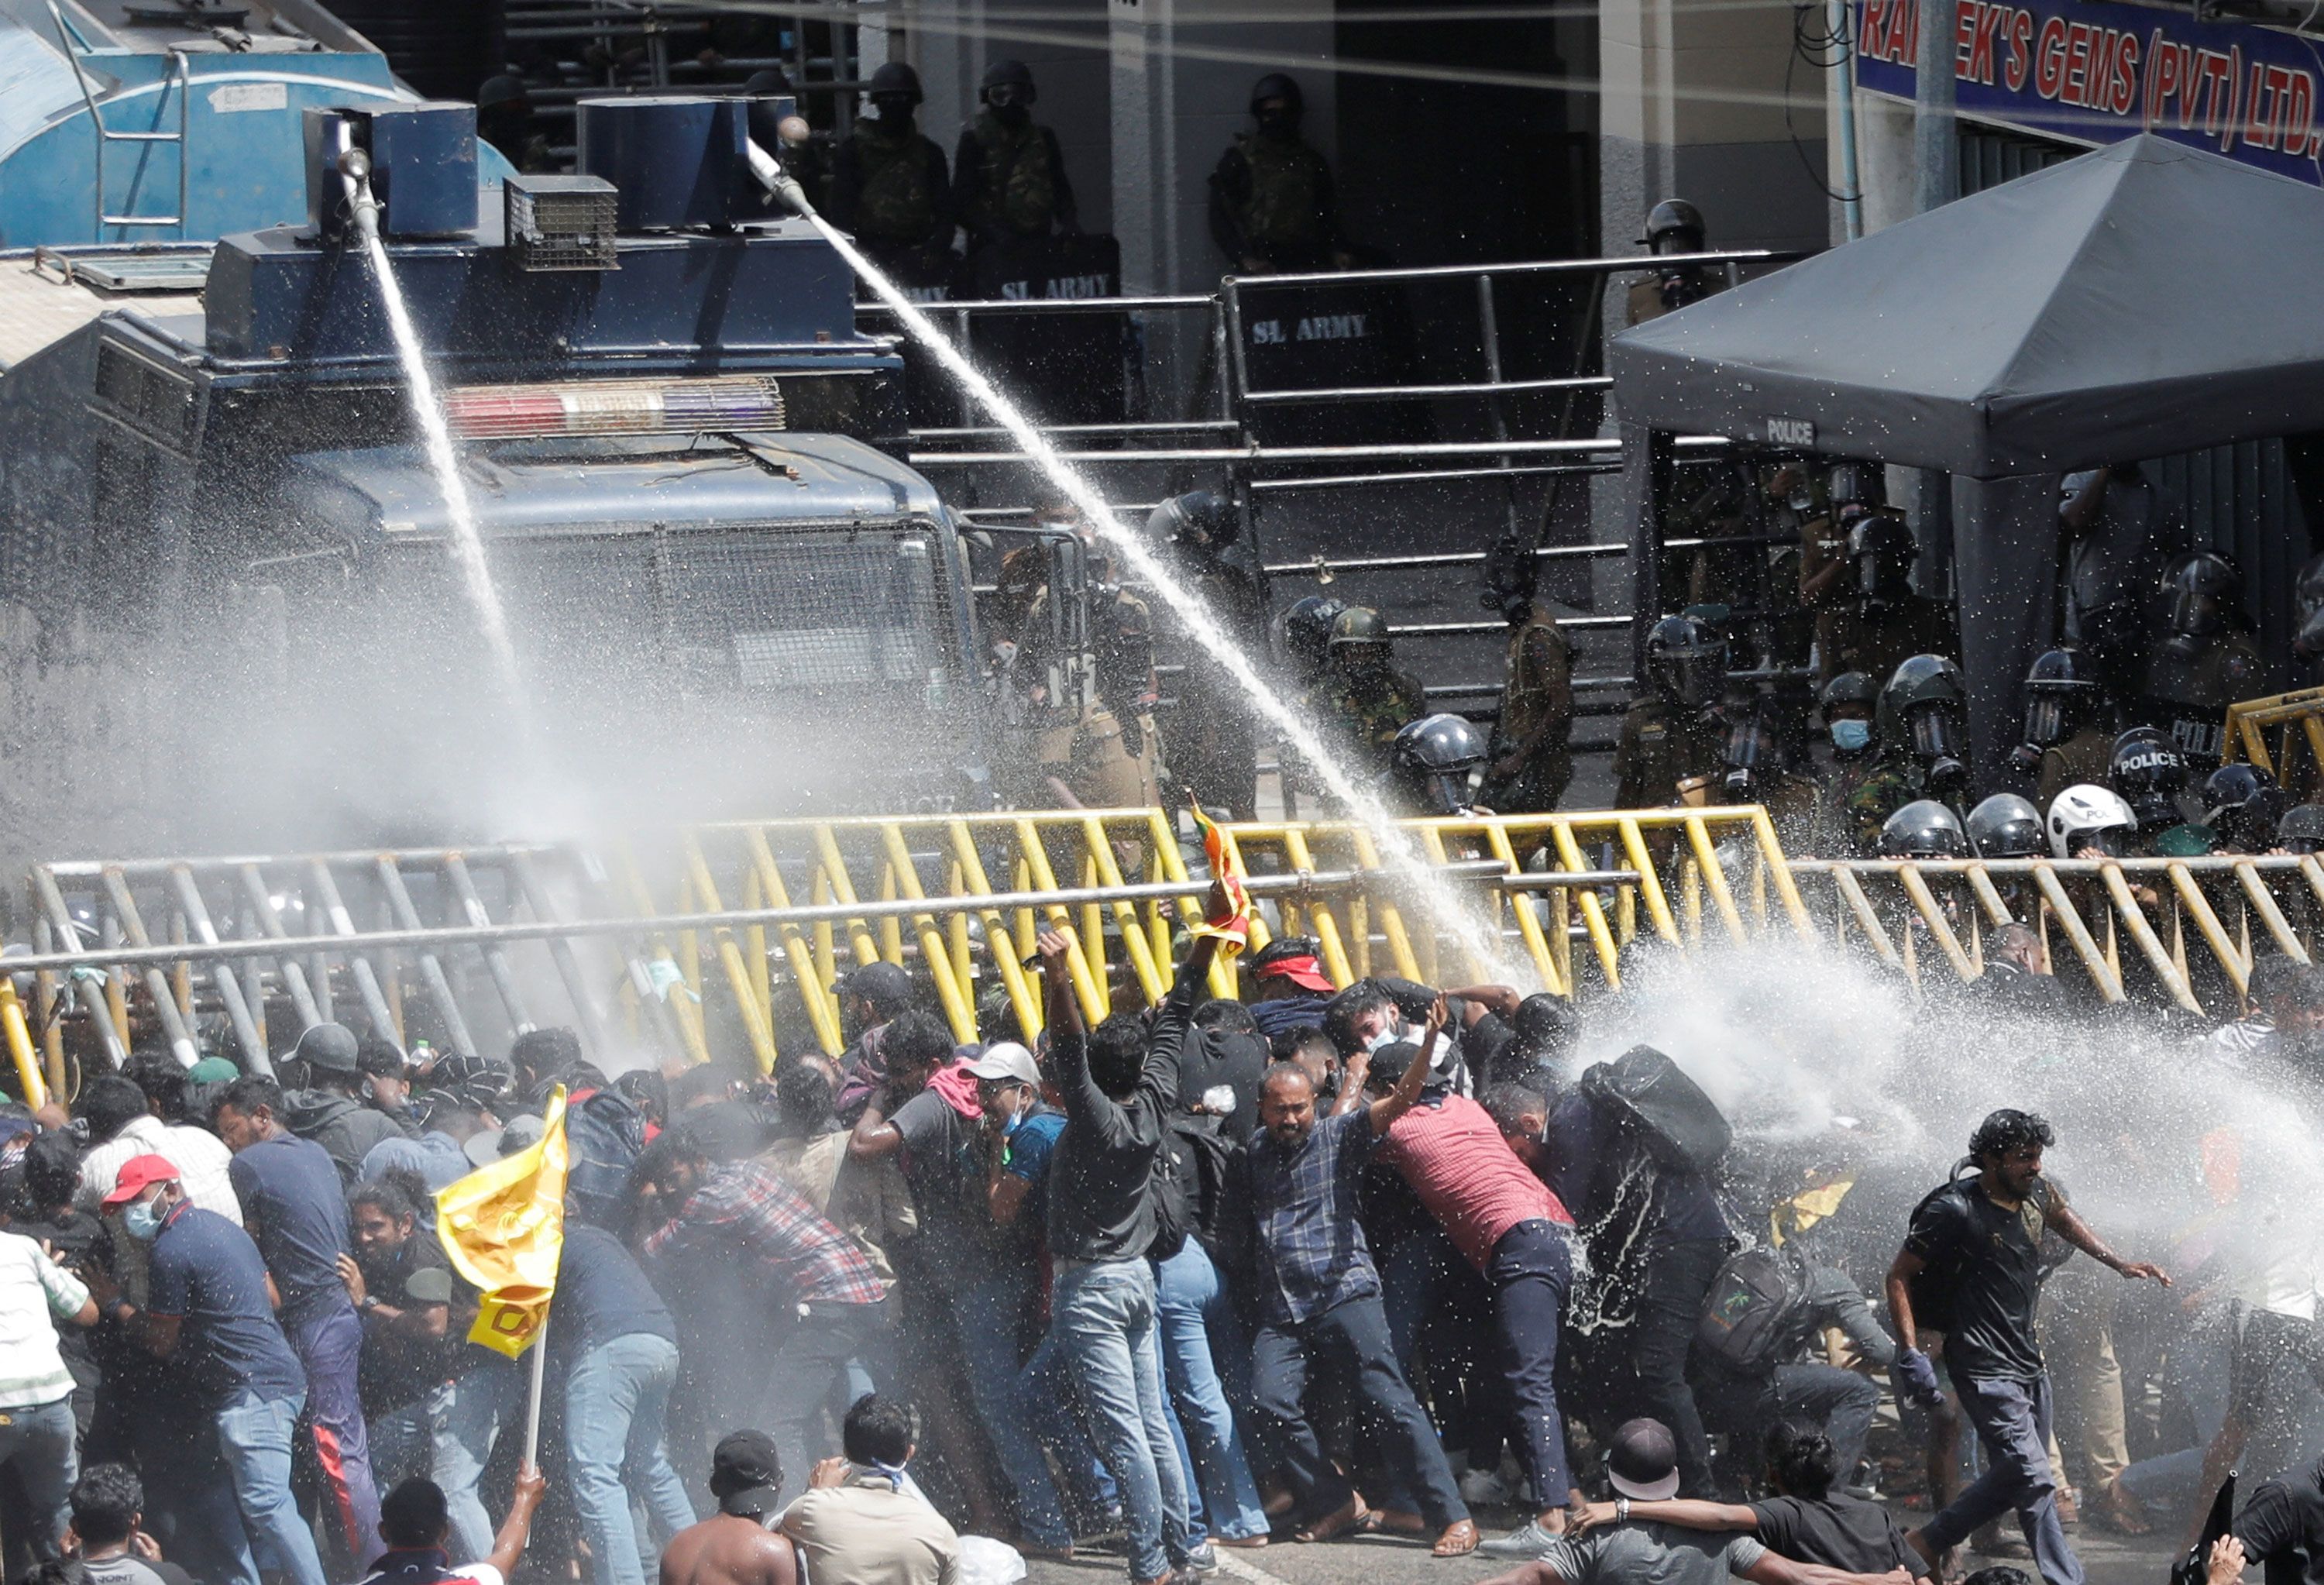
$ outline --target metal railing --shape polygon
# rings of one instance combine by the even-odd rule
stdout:
[[[312,1023],[333,1018],[383,1037],[494,1054],[523,1029],[563,1023],[609,1068],[742,1057],[769,1072],[786,1052],[843,1046],[835,982],[846,970],[878,961],[910,966],[958,1039],[1040,1034],[1043,1000],[1028,955],[1042,927],[1063,934],[1074,994],[1086,1018],[1157,1000],[1174,984],[1177,935],[1208,882],[1161,810],[1111,810],[714,823],[586,849],[558,845],[48,864],[30,874],[35,945],[10,949],[0,986],[0,1031],[23,1097],[73,1094],[69,1075],[157,1043],[186,1060],[212,1048],[262,1074]],[[1411,860],[1383,856],[1370,830],[1342,820],[1227,825],[1226,843],[1259,904],[1253,948],[1279,934],[1314,935],[1335,985],[1382,972],[1437,984],[1494,980],[1575,999],[1621,988],[1628,952],[1643,937],[1683,954],[1768,941],[1817,943],[1886,965],[1922,992],[1981,977],[1994,927],[2029,926],[2062,973],[2080,973],[2100,1003],[2142,1000],[2219,1018],[2237,1013],[2259,954],[2314,962],[2324,910],[2324,864],[2313,854],[2059,862],[1787,859],[1762,808],[1713,807],[1413,820],[1399,824]],[[1234,995],[1236,970],[1219,963],[1208,990]]]
[[[161,103],[165,105],[172,89],[177,95],[177,130],[137,133],[107,127],[101,110],[104,104],[83,65],[82,55],[92,48],[68,23],[57,0],[47,0],[61,51],[71,69],[95,135],[93,198],[96,218],[96,240],[102,241],[105,228],[134,229],[175,227],[182,238],[189,206],[189,168],[190,61],[184,49],[170,48],[171,69],[161,88]],[[178,155],[177,213],[164,217],[106,213],[106,148],[115,143],[134,145],[175,144]]]

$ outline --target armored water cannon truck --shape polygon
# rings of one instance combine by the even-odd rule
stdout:
[[[605,818],[973,806],[989,797],[983,671],[959,524],[929,483],[900,460],[899,364],[892,340],[858,333],[847,266],[805,221],[772,217],[752,177],[743,101],[671,97],[584,101],[579,177],[508,179],[500,207],[477,213],[473,110],[446,104],[309,113],[308,222],[222,239],[198,293],[143,290],[117,254],[0,263],[0,650],[14,693],[0,788],[0,854],[450,840]],[[427,455],[383,291],[400,290],[439,389],[491,585],[463,576],[462,528]],[[518,676],[507,687],[488,639],[491,600],[503,605]],[[371,206],[392,280],[380,280],[362,239]],[[1059,577],[1071,588],[1079,548],[1058,536]]]

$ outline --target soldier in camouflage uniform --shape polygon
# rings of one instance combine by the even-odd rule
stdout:
[[[852,134],[835,149],[828,220],[853,235],[872,262],[905,276],[904,285],[922,286],[946,282],[956,222],[945,157],[939,146],[918,132],[914,113],[922,97],[918,78],[908,65],[890,60],[873,72],[869,94],[873,114],[857,120]]]
[[[985,73],[980,91],[981,108],[964,129],[954,158],[954,204],[967,235],[969,253],[998,243],[1078,232],[1077,207],[1054,130],[1033,123],[1028,110],[1038,97],[1032,74],[1022,61],[1005,60],[994,63]]]
[[[1618,808],[1666,807],[1678,799],[1682,780],[1717,774],[1723,767],[1722,725],[1715,709],[1726,686],[1727,646],[1724,638],[1702,622],[1686,615],[1662,618],[1649,633],[1646,647],[1647,693],[1632,703],[1621,721],[1614,761]]]
[[[1346,609],[1334,620],[1323,677],[1307,702],[1311,719],[1326,742],[1342,751],[1348,771],[1360,782],[1375,781],[1388,769],[1396,737],[1402,728],[1427,713],[1425,691],[1416,680],[1394,668],[1392,644],[1386,622],[1378,611],[1361,606]]]
[[[2012,769],[2036,777],[2038,806],[2044,808],[2065,787],[2104,782],[2115,734],[2114,712],[2099,681],[2097,669],[2082,651],[2070,645],[2043,652],[2034,661],[2026,677],[2026,742],[2011,753]]]
[[[2169,602],[2169,637],[2148,659],[2144,686],[2148,718],[2159,723],[2200,775],[2219,764],[2226,706],[2264,692],[2264,665],[2247,635],[2249,622],[2241,606],[2241,576],[2232,563],[2213,552],[2195,552],[2175,558],[2163,578],[2163,590]]]
[[[1532,546],[1510,534],[1496,543],[1488,553],[1483,604],[1499,611],[1509,624],[1506,680],[1480,800],[1501,815],[1553,811],[1572,779],[1572,647],[1554,621],[1546,602],[1536,601],[1537,561]]]
[[[1233,268],[1246,274],[1352,268],[1355,261],[1341,236],[1333,175],[1327,161],[1299,135],[1305,100],[1296,81],[1283,74],[1268,74],[1255,85],[1249,106],[1257,130],[1237,135],[1210,178],[1209,217],[1213,237]]]

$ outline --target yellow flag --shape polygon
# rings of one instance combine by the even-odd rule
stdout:
[[[559,1263],[569,1150],[565,1129],[566,1091],[559,1085],[549,1098],[541,1140],[450,1184],[437,1195],[438,1235],[454,1268],[482,1292],[481,1311],[468,1340],[516,1359],[534,1341],[547,1318]]]

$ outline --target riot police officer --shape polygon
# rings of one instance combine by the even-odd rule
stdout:
[[[539,174],[554,170],[546,134],[536,127],[533,104],[524,82],[515,75],[501,74],[486,78],[477,89],[476,137],[499,151],[520,173]]]
[[[1313,689],[1323,675],[1333,621],[1347,608],[1345,603],[1328,596],[1308,595],[1294,603],[1280,619],[1278,644],[1295,689],[1303,696]]]
[[[1778,727],[1776,702],[1766,695],[1756,696],[1722,705],[1721,771],[1716,777],[1701,779],[1706,800],[1735,805],[1757,804],[1766,809],[1785,852],[1805,852],[1813,842],[1819,784],[1794,769],[1784,735]],[[1690,790],[1683,780],[1680,790],[1683,800]]]
[[[853,132],[834,151],[828,219],[853,235],[869,258],[902,278],[899,284],[918,287],[948,283],[956,221],[944,153],[917,127],[916,110],[924,97],[917,73],[906,63],[890,60],[875,69],[869,87],[872,113],[856,120]]]
[[[1180,634],[1183,668],[1174,691],[1176,703],[1164,723],[1165,759],[1204,808],[1228,808],[1238,820],[1256,819],[1256,746],[1252,718],[1240,689],[1204,644]],[[1260,595],[1250,573],[1223,558],[1241,535],[1241,520],[1232,502],[1214,492],[1198,489],[1165,501],[1149,514],[1146,531],[1178,566],[1186,582],[1240,649],[1264,635],[1265,619]]]
[[[2013,769],[2037,777],[2037,798],[2044,807],[2064,787],[2104,780],[2115,734],[2109,705],[2095,669],[2080,650],[2067,645],[2037,656],[2026,675],[2026,741],[2010,754]]]
[[[1209,219],[1214,241],[1235,270],[1247,273],[1349,269],[1355,263],[1342,239],[1333,174],[1327,161],[1299,134],[1305,100],[1296,82],[1286,74],[1269,73],[1254,85],[1249,106],[1256,130],[1237,135],[1210,178]]]
[[[2153,852],[2167,834],[2178,832],[2188,825],[2178,797],[2190,780],[2189,760],[2178,745],[2153,726],[2138,725],[2123,732],[2115,742],[2106,783],[2128,806],[2135,817],[2139,840]],[[2209,851],[2208,832],[2201,845],[2191,851]]]
[[[1961,859],[1969,856],[1970,848],[1962,820],[1953,808],[1935,799],[1914,799],[1884,821],[1877,843],[1881,857],[1915,859]]]
[[[1093,697],[1050,697],[1056,640],[1053,591],[1045,581],[1033,592],[1021,622],[1014,669],[1026,678],[1036,707],[1031,760],[1038,777],[1056,776],[1092,808],[1155,806],[1176,780],[1162,769],[1161,741],[1152,717],[1159,696],[1153,659],[1152,618],[1148,605],[1118,583],[1111,552],[1071,506],[1053,504],[1036,511],[1036,523],[1069,528],[1085,543],[1088,560],[1088,636]]]
[[[1858,851],[1858,834],[1850,806],[1856,793],[1877,764],[1874,721],[1879,689],[1868,676],[1860,672],[1845,672],[1832,678],[1822,689],[1820,703],[1831,748],[1831,763],[1821,778],[1808,851],[1820,857],[1833,858],[1852,855]]]
[[[1919,547],[1901,518],[1883,511],[1857,514],[1849,529],[1846,571],[1818,591],[1816,627],[1820,669],[1826,679],[1854,669],[1876,677],[1890,676],[1904,660],[1919,654],[1951,654],[1956,648],[1949,607],[1914,593],[1909,581]]]
[[[1002,60],[987,68],[979,91],[981,107],[963,130],[954,159],[954,206],[967,236],[969,253],[1005,241],[1046,238],[1056,233],[1079,231],[1076,204],[1054,130],[1031,121],[1030,108],[1038,97],[1033,75],[1022,60]]]
[[[1472,723],[1456,714],[1438,713],[1409,723],[1394,736],[1389,755],[1390,802],[1407,814],[1425,817],[1470,814],[1476,806],[1471,787],[1474,775],[1486,764],[1486,742]]]
[[[2297,625],[2292,644],[2293,658],[2302,664],[2307,682],[2324,682],[2324,554],[2317,555],[2302,565],[2294,579],[2293,609]]]
[[[2133,461],[2067,475],[2061,484],[2060,524],[2068,544],[2062,636],[2085,652],[2105,686],[2123,697],[2135,691],[2147,599],[2169,556],[2184,541],[2184,522],[2139,465]]]
[[[2032,802],[2016,794],[2005,792],[1989,796],[1972,809],[1964,824],[1964,832],[1976,856],[1985,859],[2022,859],[2038,856],[2043,849],[2043,830],[2041,814]]]
[[[1728,662],[1727,639],[1707,623],[1692,616],[1673,615],[1661,618],[1649,631],[1646,646],[1647,691],[1631,704],[1621,721],[1614,762],[1617,807],[1628,809],[1666,806],[1676,799],[1682,780],[1717,774],[1723,767],[1723,733],[1715,710],[1724,692]]]
[[[1881,693],[1878,708],[1880,756],[1848,801],[1859,851],[1868,856],[1877,851],[1881,832],[1889,816],[1911,802],[1926,797],[1957,805],[1968,784],[1968,767],[1960,757],[1966,743],[1966,695],[1958,666],[1941,655],[1923,654],[1900,663]]]
[[[2241,604],[2241,576],[2232,562],[2212,551],[2181,554],[2167,567],[2160,586],[2168,604],[2168,637],[2148,659],[2144,689],[2149,712],[2194,766],[2208,768],[2219,762],[2226,706],[2262,693],[2264,666],[2246,633],[2249,624]]]
[[[1426,714],[1425,695],[1419,682],[1394,668],[1392,641],[1385,619],[1373,608],[1354,605],[1335,617],[1328,643],[1326,670],[1313,700],[1318,731],[1348,756],[1348,769],[1360,779],[1386,769],[1395,740],[1404,726]]]
[[[2217,835],[2217,850],[2242,853],[2264,853],[2275,845],[2279,825],[2290,806],[2289,797],[2269,772],[2244,762],[2224,764],[2207,777],[2200,797],[2205,811],[2202,822]]]
[[[1634,281],[1628,290],[1628,322],[1634,327],[1681,308],[1709,294],[1713,288],[1700,264],[1664,267]],[[1650,211],[1642,244],[1655,256],[1698,253],[1705,251],[1706,228],[1699,208],[1683,198],[1669,198],[1657,203]]]
[[[1500,613],[1508,624],[1505,682],[1484,800],[1499,814],[1538,813],[1553,810],[1572,779],[1572,646],[1554,621],[1546,603],[1536,600],[1537,560],[1530,545],[1507,535],[1488,552],[1483,604]]]

